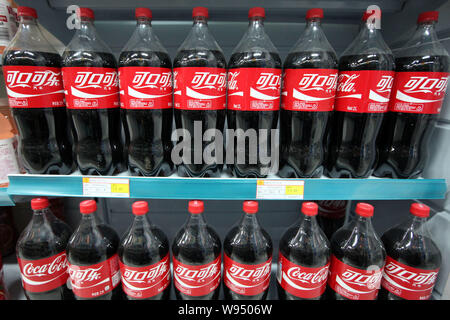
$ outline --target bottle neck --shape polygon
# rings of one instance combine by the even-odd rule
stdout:
[[[261,17],[254,17],[249,19],[249,23],[248,32],[255,36],[256,36],[259,34],[264,34],[264,19]]]
[[[32,225],[37,226],[39,226],[45,224],[49,222],[49,217],[48,212],[49,214],[49,209],[47,208],[43,208],[45,209],[35,210],[33,211],[33,215],[31,221]]]
[[[144,231],[149,229],[151,225],[146,214],[144,215],[135,216],[132,226],[132,230],[136,231],[134,232],[139,232],[143,233]]]
[[[206,226],[206,222],[203,216],[203,213],[199,213],[201,214],[190,214],[189,220],[188,221],[186,225],[186,227],[202,228]]]
[[[410,220],[409,224],[408,231],[413,233],[417,235],[426,236],[430,236],[429,233],[426,223],[427,222],[427,218],[423,218],[415,216],[413,216]]]
[[[34,18],[29,16],[21,16],[19,25],[18,32],[26,32],[35,35],[39,33],[40,35],[40,31],[38,27],[37,19]]]
[[[98,223],[98,222],[94,213],[90,213],[92,214],[82,214],[80,225],[80,228],[83,229],[91,229],[97,227]]]
[[[96,36],[96,30],[94,25],[94,21],[92,19],[84,17],[81,17],[80,22],[80,27],[77,31],[76,34],[81,37],[86,37],[91,40],[95,38]]]
[[[246,229],[246,230],[250,232],[253,230],[259,230],[260,228],[258,220],[256,214],[252,214],[244,213],[243,217],[241,219],[240,224],[240,228]]]
[[[315,234],[319,228],[319,226],[317,222],[316,216],[309,216],[302,214],[301,215],[298,224],[298,230],[296,235],[293,239],[297,239],[301,237],[306,233],[310,233]]]
[[[306,27],[306,29],[317,29],[321,27],[321,19],[317,18],[314,18],[307,20]]]
[[[151,28],[151,19],[142,17],[138,17],[140,18],[137,18],[137,27],[141,29]]]
[[[415,43],[428,43],[439,42],[435,29],[435,23],[437,22],[431,21],[427,22],[426,22],[418,24],[416,31],[412,39]]]
[[[364,217],[357,215],[356,217],[356,221],[355,226],[360,232],[364,234],[368,234],[374,232],[374,231],[372,223],[372,219],[368,217]]]
[[[199,28],[207,28],[208,25],[206,17],[194,17],[193,20],[193,26]]]

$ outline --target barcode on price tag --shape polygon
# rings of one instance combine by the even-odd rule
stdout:
[[[289,180],[257,180],[256,193],[256,198],[259,199],[303,199],[304,193],[304,181],[296,180],[293,181]]]
[[[99,178],[83,177],[83,196],[102,197],[119,197],[124,198],[130,196],[129,179],[115,178]]]

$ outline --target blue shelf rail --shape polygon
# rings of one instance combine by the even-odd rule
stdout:
[[[17,195],[34,196],[89,197],[117,197],[151,199],[192,199],[231,200],[262,199],[257,196],[257,187],[267,181],[281,183],[288,181],[292,184],[302,185],[301,189],[290,189],[294,196],[288,199],[296,200],[300,199],[309,200],[389,200],[412,199],[444,199],[447,187],[445,179],[325,179],[255,179],[215,178],[131,177],[122,176],[112,177],[84,176],[70,175],[66,176],[56,175],[9,175],[10,184],[6,194],[0,194],[1,204],[9,202],[2,199]],[[103,192],[95,193],[96,188],[88,190],[85,183],[89,179],[104,179],[107,184],[110,178],[112,183],[118,179],[122,181],[127,181],[128,187],[115,189],[122,193],[107,195]],[[269,189],[269,195],[263,199],[287,199],[274,193],[272,197]]]

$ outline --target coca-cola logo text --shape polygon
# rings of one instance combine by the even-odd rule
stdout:
[[[239,279],[245,280],[246,281],[259,282],[261,278],[263,278],[269,274],[271,268],[270,263],[267,263],[262,266],[255,269],[247,269],[243,267],[240,267],[234,264],[228,269],[229,274],[234,278]]]
[[[218,265],[216,264],[211,264],[204,268],[202,268],[198,270],[193,269],[189,269],[180,265],[177,265],[175,271],[176,274],[179,278],[195,282],[200,282],[203,280],[213,277],[219,272]]]
[[[258,91],[259,90],[278,90],[278,88],[281,82],[281,77],[280,75],[276,75],[272,73],[266,72],[262,72],[256,83]]]
[[[356,285],[364,287],[366,287],[369,289],[379,289],[381,280],[382,276],[382,272],[375,272],[372,274],[365,274],[355,271],[347,269],[342,274],[342,278],[345,282]]]
[[[291,279],[295,281],[299,281],[305,283],[315,284],[324,282],[327,278],[328,274],[328,265],[327,265],[318,271],[314,273],[314,272],[309,273],[307,272],[303,272],[300,267],[293,267],[289,268],[287,272],[287,276]]]
[[[65,270],[67,267],[67,260],[66,255],[59,255],[54,260],[47,264],[39,265],[35,265],[31,262],[24,265],[23,270],[23,274],[27,276],[35,276],[42,277],[56,273]]]
[[[346,74],[340,74],[338,78],[338,82],[337,91],[344,92],[351,92],[355,91],[356,81],[356,79],[361,75],[353,74],[352,75]]]
[[[53,87],[57,87],[61,86],[61,73],[48,70],[44,71],[25,72],[17,71],[7,71],[7,81],[8,87],[13,88],[17,87],[32,88]]]
[[[158,264],[158,265],[151,269],[139,272],[140,271],[131,270],[125,267],[122,277],[127,281],[130,282],[140,283],[151,282],[155,280],[159,277],[165,274],[167,270],[167,265],[163,262]]]
[[[335,88],[337,80],[337,74],[326,75],[310,74],[305,74],[300,81],[298,85],[300,90],[305,91],[315,90],[320,91],[331,91]]]
[[[385,267],[385,271],[389,276],[394,277],[400,280],[413,286],[434,285],[438,272],[431,272],[417,273],[406,269],[390,261]]]
[[[376,90],[377,91],[381,93],[384,92],[390,92],[390,91],[392,88],[394,80],[394,78],[393,76],[385,75],[384,77],[383,75],[377,85]]]
[[[220,74],[208,72],[195,72],[195,74],[191,82],[192,86],[192,88],[198,89],[202,89],[206,88],[211,89],[216,89],[225,88],[226,84],[226,73],[220,73]]]
[[[90,282],[94,281],[99,280],[103,277],[102,276],[101,272],[99,272],[103,267],[104,266],[100,266],[100,267],[96,269],[94,268],[90,268],[77,270],[69,267],[69,273],[71,278],[78,282],[85,281]]]
[[[237,90],[237,78],[240,73],[241,72],[233,72],[229,71],[228,74],[228,86],[229,90]]]
[[[132,81],[133,87],[137,89],[146,88],[165,88],[171,86],[172,78],[172,73],[170,72],[155,73],[149,72],[143,72],[137,71],[134,76]]]
[[[412,76],[409,80],[404,86],[405,92],[412,93],[433,93],[438,96],[440,93],[445,92],[447,87],[448,81],[448,76],[439,78],[432,78],[424,76]]]
[[[74,83],[77,88],[100,88],[107,89],[118,86],[118,77],[116,72],[111,72],[97,73],[85,71],[79,71],[76,75]]]

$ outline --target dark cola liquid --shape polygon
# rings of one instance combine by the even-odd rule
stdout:
[[[53,108],[10,108],[19,132],[19,154],[24,166],[28,173],[39,174],[69,174],[74,167],[71,147],[67,127],[67,122],[66,107],[57,107]],[[43,66],[61,68],[61,57],[55,53],[51,53],[22,50],[15,50],[13,51],[7,51],[3,59],[3,66]]]
[[[65,251],[68,242],[72,233],[71,228],[60,220],[48,216],[44,218],[45,213],[39,216],[33,217],[35,229],[29,233],[29,236],[20,240],[17,244],[16,252],[18,257],[22,259],[33,260],[44,259],[55,255]],[[26,297],[30,300],[70,300],[74,299],[72,292],[65,284],[63,286],[49,291],[40,293],[24,291]],[[45,223],[48,222],[54,237],[51,244],[49,242],[49,235],[47,231],[48,225]]]
[[[328,155],[328,160],[326,164],[326,174],[332,178],[367,178],[373,171],[377,156],[376,153],[376,140],[384,115],[383,113],[356,113],[350,112],[334,111],[332,126],[330,131]],[[372,54],[368,55],[354,55],[341,57],[339,63],[339,71],[382,70],[394,70],[394,60],[392,55],[384,54]]]
[[[385,247],[387,256],[401,263],[414,268],[429,270],[433,270],[440,267],[442,258],[439,250],[435,243],[430,238],[421,235],[415,234],[410,242],[405,243],[404,238],[406,230],[400,227],[396,227],[387,231],[382,237],[381,239]],[[379,291],[379,300],[404,300],[396,295],[381,287]],[[398,245],[399,242],[404,243],[404,245]]]
[[[349,200],[322,200],[316,202],[319,206],[319,211],[317,217],[317,221],[320,227],[325,234],[328,239],[330,240],[332,236],[337,230],[343,226],[345,220],[346,208]]]
[[[203,141],[203,135],[206,130],[211,129],[216,129],[223,134],[225,119],[225,109],[219,110],[183,110],[174,108],[174,112],[176,125],[177,129],[185,129],[190,133],[191,143],[190,142],[191,149],[190,154],[191,164],[184,163],[178,166],[178,173],[180,176],[195,177],[219,177],[224,163],[217,163],[209,164],[203,163],[203,150],[208,146],[215,143],[214,137],[209,141]],[[214,50],[181,50],[176,56],[174,60],[173,68],[186,67],[201,67],[226,68],[226,61],[222,52]],[[198,121],[202,123],[202,137],[197,137],[197,139],[202,139],[202,161],[198,164],[194,164],[194,122]],[[180,143],[183,137],[177,142]]]
[[[257,237],[262,241],[254,242],[250,242],[247,236],[249,232],[244,230],[242,231],[240,226],[235,226],[227,235],[224,241],[224,254],[234,261],[241,264],[254,265],[264,263],[272,257],[273,247],[271,239],[269,235],[265,230],[261,229],[256,232],[261,232],[261,237]],[[238,294],[231,290],[224,284],[224,296],[226,300],[266,300],[269,291],[269,287],[263,292],[257,295],[251,296]]]
[[[299,231],[298,225],[290,228],[283,236],[280,240],[280,251],[286,259],[295,264],[303,267],[312,268],[317,268],[325,266],[328,263],[330,254],[330,248],[324,244],[320,246],[312,246],[308,245],[309,241],[313,241],[312,235],[310,233],[308,241],[306,237],[302,237],[303,243],[295,243],[291,242]],[[281,300],[308,300],[297,297],[285,291],[280,285],[277,280],[277,286],[279,298]],[[310,300],[320,300],[323,295],[316,298]]]
[[[329,119],[332,112],[324,111],[315,112],[305,111],[292,111],[281,108],[280,115],[280,169],[278,174],[284,178],[316,178],[321,176],[323,172],[323,164],[325,157],[325,142],[329,128]],[[284,63],[284,69],[337,69],[337,60],[336,55],[332,52],[295,52],[289,54]]]
[[[352,267],[365,270],[370,266],[377,265],[380,269],[384,266],[386,255],[385,249],[377,248],[378,244],[373,237],[361,232],[356,233],[356,236],[352,236],[354,229],[339,229],[334,235],[331,240],[331,250],[333,255],[342,262]],[[325,297],[330,300],[347,300],[347,298],[340,295],[328,286],[325,293]],[[348,241],[350,237],[355,240],[350,242]]]
[[[172,249],[173,257],[183,264],[190,265],[203,265],[211,263],[221,255],[221,244],[220,239],[216,232],[211,227],[205,226],[207,232],[194,226],[188,230],[184,228],[179,231],[173,242]],[[220,289],[220,284],[215,290],[208,294],[203,296],[190,296],[182,293],[174,286],[175,293],[177,300],[218,300]],[[185,236],[187,232],[189,235]]]
[[[124,156],[121,141],[121,133],[120,112],[120,108],[109,108],[105,109],[68,109],[71,116],[71,122],[74,141],[74,150],[79,169],[83,175],[112,175],[125,169],[123,159]],[[116,60],[112,54],[87,51],[79,52],[69,51],[63,53],[63,67],[94,67],[117,68]]]
[[[267,137],[266,157],[270,157],[272,141],[271,136],[271,129],[276,129],[278,121],[278,111],[238,111],[228,109],[227,114],[228,128],[234,130],[241,129],[245,132],[249,129],[256,129],[257,137],[257,154],[258,156],[256,164],[250,164],[250,143],[248,138],[245,139],[245,147],[242,151],[238,151],[237,139],[236,135],[233,140],[235,153],[234,158],[234,165],[229,166],[235,176],[246,178],[266,177],[268,175],[263,173],[263,169],[268,170],[271,164],[262,164],[259,159],[260,149],[260,141],[259,130],[263,129]],[[281,69],[282,64],[278,53],[256,52],[245,52],[243,53],[235,53],[231,56],[229,64],[229,69],[244,68],[274,68]],[[244,152],[245,156],[245,164],[237,164],[237,152]]]
[[[158,263],[169,254],[169,242],[165,234],[157,227],[151,226],[151,241],[145,239],[144,229],[135,229],[133,240],[125,246],[119,246],[119,255],[122,262],[124,264],[131,267],[143,267],[152,265]],[[165,290],[158,294],[145,300],[168,300],[170,293],[170,284]],[[127,299],[132,300],[135,298],[127,296]],[[146,243],[151,243],[149,248]],[[139,301],[143,299],[135,299]]]
[[[422,114],[395,112],[388,112],[385,117],[377,143],[379,156],[379,160],[374,175],[378,177],[403,178],[417,178],[423,171],[428,155],[428,148],[433,131],[439,114]],[[396,72],[449,72],[449,57],[445,56],[425,56],[423,57],[404,57],[395,59],[396,68]]]
[[[120,240],[114,229],[105,224],[98,224],[97,227],[104,240],[103,242],[106,247],[106,260],[100,251],[92,248],[91,244],[78,243],[73,243],[72,245],[67,247],[67,254],[70,259],[70,263],[74,265],[89,266],[105,261],[113,256],[117,254]],[[113,290],[99,297],[87,299],[86,298],[76,297],[79,300],[122,300],[124,297],[120,282]]]
[[[126,139],[126,146],[128,157],[128,164],[130,172],[135,175],[152,176],[169,176],[173,171],[173,164],[171,160],[172,141],[171,141],[173,114],[173,108],[166,109],[152,109],[146,110],[138,109],[134,110],[130,109],[122,109],[122,118]],[[141,52],[122,52],[119,58],[119,67],[151,67],[172,68],[171,60],[168,54],[161,52]]]

